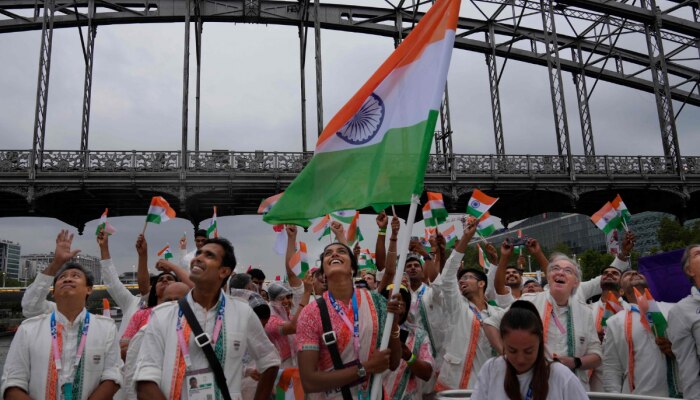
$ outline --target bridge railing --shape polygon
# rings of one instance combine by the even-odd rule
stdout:
[[[466,154],[442,155],[430,154],[426,172],[431,175],[462,176],[506,175],[521,176],[613,176],[673,176],[677,174],[673,158],[661,156],[589,156],[575,155],[570,157],[555,155],[500,155]],[[181,171],[183,166],[181,151],[60,151],[44,151],[39,161],[38,173],[65,172],[110,173],[131,173],[146,172],[153,173]],[[223,171],[233,171],[241,173],[299,173],[312,157],[312,152],[268,152],[262,151],[242,152],[223,150],[188,152],[185,165],[188,173],[209,173]],[[21,174],[31,171],[31,150],[0,150],[0,173]],[[682,174],[700,175],[700,156],[686,156],[681,158]],[[573,167],[570,172],[569,161]]]

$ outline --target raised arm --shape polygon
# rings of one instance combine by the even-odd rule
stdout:
[[[190,288],[194,287],[194,283],[190,280],[189,275],[189,270],[186,270],[173,263],[165,259],[161,259],[156,262],[156,269],[165,272],[169,272],[173,274],[177,277],[180,282],[184,283],[190,287]]]
[[[512,253],[513,251],[513,247],[509,239],[506,238],[503,242],[501,246],[501,253],[496,273],[494,284],[497,295],[505,295],[509,293],[508,289],[506,288],[505,281],[506,269]]]
[[[388,285],[392,283],[395,277],[397,260],[397,247],[398,233],[400,229],[400,221],[398,217],[393,217],[391,223],[391,233],[388,252],[387,251],[386,264],[384,274],[378,286],[377,291],[381,293]]]
[[[337,241],[338,242],[346,245],[349,246],[349,245],[346,238],[343,225],[339,222],[334,220],[331,224],[331,230],[335,236]]]
[[[313,274],[307,274],[303,280],[304,291],[300,302],[296,308],[296,312],[293,314],[291,319],[283,324],[280,328],[280,332],[284,335],[292,335],[296,333],[298,319],[304,306],[308,305],[310,297],[313,287]],[[301,279],[297,278],[301,284],[302,280]]]
[[[431,236],[430,239],[431,246],[430,255],[430,259],[426,259],[424,266],[424,281],[427,283],[433,282],[437,277],[442,270],[440,260],[439,252],[438,247],[438,238]]]
[[[120,280],[109,251],[108,235],[103,230],[97,234],[96,240],[101,254],[102,279],[107,288],[107,291],[117,304],[117,305],[123,309],[127,308],[130,303],[134,299],[134,295],[128,290]]]
[[[53,259],[49,265],[40,273],[32,284],[28,286],[23,296],[21,302],[23,315],[28,318],[50,312],[52,309],[51,303],[46,299],[53,281],[53,277],[64,264],[77,255],[80,251],[79,249],[71,250],[72,242],[74,235],[69,233],[68,230],[61,230],[57,236]]]
[[[147,242],[143,234],[139,234],[135,245],[138,256],[137,273],[137,280],[139,291],[142,296],[147,296],[150,290],[150,277],[148,271],[148,258],[147,251],[148,253]]]
[[[383,211],[377,215],[376,220],[377,225],[379,229],[376,241],[375,248],[375,254],[377,270],[379,271],[383,271],[385,267],[386,259],[386,247],[385,242],[386,232],[388,224],[388,215]]]
[[[533,238],[529,238],[526,243],[526,248],[527,246],[528,251],[535,259],[543,273],[546,275],[547,268],[548,264],[548,260],[541,248],[540,244],[537,240]]]
[[[296,247],[297,233],[297,227],[294,225],[285,225],[285,230],[287,237],[287,246],[285,256],[285,267],[289,283],[292,288],[299,287],[302,283],[301,279],[293,272],[291,262],[292,258],[297,251]]]

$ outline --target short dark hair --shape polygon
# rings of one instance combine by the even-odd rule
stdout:
[[[210,238],[206,240],[204,244],[216,244],[220,246],[224,249],[224,253],[221,266],[229,267],[234,271],[237,263],[234,251],[234,248],[230,241],[224,238],[218,237],[220,238]]]
[[[160,274],[154,275],[150,277],[150,287],[149,294],[147,302],[147,307],[154,307],[158,304],[158,300],[156,292],[156,287],[157,283],[161,276],[168,274],[174,277],[175,282],[180,282],[179,278],[174,273],[168,272],[161,272]]]
[[[461,279],[462,276],[468,272],[474,274],[477,278],[480,282],[481,281],[485,282],[485,285],[483,289],[485,291],[488,286],[488,279],[487,274],[483,272],[483,270],[476,268],[471,267],[469,268],[464,268],[458,271],[457,280]]]
[[[511,265],[506,267],[506,270],[511,269],[513,269],[517,271],[519,275],[523,276],[524,271],[523,269],[516,267],[518,266],[513,266]]]
[[[206,230],[204,229],[199,229],[195,231],[194,237],[203,237],[208,238],[208,235]]]
[[[266,276],[263,271],[257,268],[254,268],[247,271],[247,274],[251,276],[251,278],[264,281],[266,278]]]
[[[267,319],[269,319],[271,314],[270,309],[270,307],[265,303],[253,307],[253,311],[261,321]]]
[[[88,287],[92,287],[94,284],[94,278],[91,272],[87,270],[80,264],[76,262],[70,261],[62,266],[59,270],[54,277],[53,282],[54,287],[59,277],[66,271],[72,269],[76,269],[80,271],[84,274],[86,278],[86,282]]]

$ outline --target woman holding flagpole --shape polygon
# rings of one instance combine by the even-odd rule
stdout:
[[[391,328],[391,339],[386,350],[378,351],[387,313],[401,314],[403,305],[395,298],[387,302],[382,296],[364,289],[354,289],[353,278],[358,268],[357,261],[349,247],[340,243],[332,243],[324,248],[321,258],[321,269],[326,278],[328,289],[321,298],[305,307],[300,315],[297,327],[298,364],[305,393],[312,399],[367,399],[370,395],[370,379],[373,374],[381,373],[388,369],[396,370],[402,355],[402,350],[396,317]],[[324,329],[323,319],[333,329]],[[336,369],[335,364],[343,365]]]

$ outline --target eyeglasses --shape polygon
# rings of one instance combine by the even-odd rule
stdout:
[[[577,274],[576,270],[574,268],[568,267],[562,267],[558,265],[553,265],[549,270],[554,273],[561,272],[571,276],[576,276]]]

